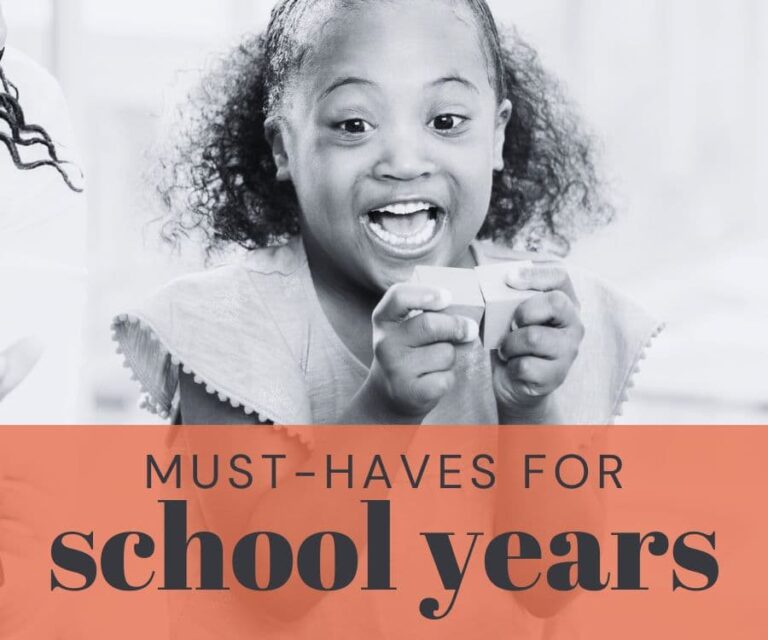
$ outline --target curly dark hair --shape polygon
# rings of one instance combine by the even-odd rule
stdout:
[[[274,10],[266,34],[248,37],[210,72],[190,99],[192,104],[175,138],[173,150],[162,162],[164,170],[157,189],[170,213],[163,227],[163,237],[174,243],[194,232],[202,233],[209,250],[231,242],[249,249],[271,246],[299,233],[299,205],[292,184],[278,181],[271,148],[265,134],[265,122],[280,102],[286,83],[303,61],[310,45],[295,41],[298,21],[321,0],[281,0]],[[555,80],[543,68],[535,51],[514,30],[501,36],[485,0],[462,0],[475,14],[486,41],[489,71],[499,99],[509,98],[515,108],[506,129],[503,170],[496,172],[488,215],[477,237],[535,251],[546,250],[562,255],[569,253],[571,240],[612,220],[614,210],[605,198],[596,168],[594,143]],[[363,0],[334,0],[346,4]]]
[[[28,123],[19,100],[19,92],[17,88],[6,76],[2,66],[0,66],[0,121],[6,124],[10,131],[10,135],[0,130],[0,142],[6,147],[17,169],[26,171],[44,167],[51,167],[58,172],[67,186],[74,192],[80,193],[84,190],[74,182],[67,169],[73,166],[70,162],[60,159],[55,144],[45,128],[36,124]],[[43,146],[48,157],[28,162],[21,157],[20,147]],[[0,49],[0,61],[2,61],[5,49]]]

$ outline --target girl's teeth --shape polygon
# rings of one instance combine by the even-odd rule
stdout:
[[[389,244],[396,246],[421,245],[427,243],[433,236],[438,222],[434,219],[430,219],[418,233],[410,236],[401,236],[390,232],[385,229],[378,222],[370,222],[370,227],[376,236],[383,241]]]
[[[433,214],[435,208],[432,203],[421,201],[392,203],[378,209],[371,211],[367,222],[371,230],[377,238],[389,245],[398,247],[419,246],[427,243],[434,237],[437,227],[437,221]]]
[[[429,210],[433,205],[426,202],[412,202],[408,203],[394,203],[381,208],[375,211],[383,213],[388,213],[396,215],[408,215],[420,211]]]

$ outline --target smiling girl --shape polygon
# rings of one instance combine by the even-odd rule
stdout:
[[[233,242],[249,249],[243,262],[176,280],[138,310],[115,321],[116,338],[147,394],[149,408],[187,423],[271,422],[277,424],[330,423],[598,423],[611,421],[620,407],[630,375],[657,325],[625,299],[590,276],[565,267],[552,257],[567,253],[570,237],[610,219],[611,211],[600,197],[590,144],[529,48],[513,35],[504,41],[484,0],[441,0],[369,2],[286,0],[277,5],[265,35],[244,42],[202,88],[199,112],[162,191],[175,213],[166,229],[171,237],[198,230],[211,249]],[[505,340],[490,354],[479,344],[477,323],[445,312],[451,301],[447,291],[408,282],[417,264],[471,268],[481,264],[532,258],[512,249],[534,250],[534,266],[509,272],[508,286],[538,292],[518,308]]]
[[[213,431],[214,450],[279,451],[287,455],[278,478],[282,490],[250,492],[247,505],[202,491],[195,502],[199,526],[242,533],[287,521],[298,527],[344,531],[357,540],[365,524],[353,513],[328,509],[327,497],[308,490],[295,473],[322,464],[322,452],[361,450],[373,440],[382,459],[429,447],[427,424],[606,423],[617,414],[642,351],[659,327],[646,314],[597,280],[552,259],[565,253],[574,234],[609,220],[610,211],[600,198],[590,145],[528,47],[512,36],[504,44],[485,0],[281,0],[264,36],[245,41],[204,84],[192,125],[161,191],[174,212],[165,230],[172,239],[198,231],[209,249],[237,243],[247,250],[242,261],[175,280],[132,313],[119,316],[113,325],[120,348],[144,388],[149,409],[186,424],[273,423],[277,428]],[[220,637],[223,620],[265,637],[432,637],[404,632],[405,621],[362,590],[351,600],[330,597],[292,582],[270,593],[224,592],[216,602],[179,594],[179,637]],[[489,352],[480,344],[476,322],[447,312],[451,296],[444,290],[410,282],[417,264],[464,268],[523,260],[530,266],[509,269],[508,286],[534,292],[518,309],[497,349]],[[497,494],[472,495],[460,511],[482,530],[560,531],[575,513],[586,530],[599,530],[600,510],[592,493],[581,493],[560,510],[553,501],[536,501],[501,482]],[[553,615],[572,596],[560,593],[510,594],[502,592],[451,616],[475,637],[566,637],[537,618]],[[441,430],[443,452],[473,447],[505,463],[522,459],[517,429]],[[312,423],[405,424],[389,431],[312,429],[290,426]],[[180,430],[181,447],[195,453],[212,446],[206,430]],[[432,522],[451,522],[450,504],[435,494],[426,512]],[[345,493],[351,501],[384,498],[387,490],[375,487]],[[539,443],[544,451],[555,430],[543,430]]]

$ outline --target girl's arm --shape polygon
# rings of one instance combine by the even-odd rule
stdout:
[[[278,466],[278,490],[270,490],[267,482],[255,483],[247,495],[253,499],[245,503],[243,493],[228,487],[216,492],[199,491],[198,495],[206,526],[216,532],[229,532],[228,538],[234,541],[251,532],[266,530],[292,532],[291,541],[295,555],[299,545],[307,536],[320,531],[339,531],[356,541],[362,540],[365,524],[362,501],[386,499],[386,489],[378,486],[362,489],[359,476],[352,489],[347,490],[345,477],[339,480],[343,489],[344,508],[334,509],[332,497],[340,496],[340,492],[328,493],[323,476],[327,454],[335,454],[334,459],[342,467],[350,453],[369,451],[387,457],[394,457],[406,452],[415,433],[415,427],[389,430],[385,438],[373,438],[362,429],[326,428],[319,426],[313,428],[314,446],[311,451],[296,438],[287,436],[285,430],[265,426],[242,431],[224,428],[213,437],[210,429],[184,428],[182,433],[190,452],[248,452],[256,457],[260,454],[285,455]],[[324,597],[325,593],[311,589],[301,582],[294,567],[294,574],[285,586],[270,592],[253,593],[235,584],[232,590],[256,617],[270,616],[284,621],[299,620]],[[181,417],[185,425],[239,425],[256,420],[212,396],[188,374],[180,373]],[[315,479],[300,478],[295,475],[298,470],[317,472]],[[324,575],[332,575],[330,563],[322,568]]]
[[[567,271],[558,263],[538,263],[533,268],[509,274],[508,286],[541,292],[522,303],[515,312],[514,323],[517,328],[511,330],[494,358],[494,385],[501,425],[561,425],[567,422],[566,414],[558,404],[554,393],[565,381],[577,356],[585,332],[580,317],[578,300]],[[562,592],[549,588],[546,582],[546,567],[563,558],[553,558],[548,549],[551,538],[560,533],[577,530],[601,535],[604,525],[604,511],[595,488],[585,487],[575,491],[562,490],[551,478],[536,476],[541,480],[534,489],[525,489],[521,474],[513,471],[523,467],[526,454],[547,453],[550,460],[555,455],[578,454],[585,458],[588,439],[576,435],[573,428],[549,426],[533,431],[502,426],[499,431],[500,481],[494,520],[496,534],[511,531],[526,531],[535,535],[542,547],[541,576],[535,589],[513,592],[520,603],[537,617],[550,617],[563,608],[574,596],[576,591]],[[526,450],[533,445],[537,451]]]
[[[229,531],[233,540],[267,526],[294,532],[300,540],[318,531],[341,531],[355,540],[361,540],[366,520],[360,514],[361,501],[384,499],[388,490],[380,485],[365,489],[357,483],[344,493],[344,508],[333,509],[327,490],[314,490],[322,483],[308,484],[307,478],[295,476],[298,470],[324,472],[328,454],[338,453],[338,459],[346,461],[348,455],[368,451],[386,457],[395,457],[407,452],[417,428],[405,426],[387,432],[386,437],[373,439],[366,429],[313,428],[314,447],[312,452],[280,430],[266,427],[244,433],[227,430],[212,442],[206,442],[211,430],[183,429],[190,451],[238,451],[249,445],[248,449],[286,455],[280,466],[279,490],[260,489],[254,492],[248,509],[243,509],[241,496],[226,490],[215,497],[209,492],[200,492],[199,498],[206,525]],[[391,287],[373,313],[374,357],[370,375],[345,411],[337,420],[340,424],[419,424],[454,383],[455,344],[474,341],[479,328],[467,326],[467,321],[439,313],[451,303],[442,292],[434,288],[402,283]],[[180,371],[180,421],[186,425],[215,425],[252,423],[256,421],[212,395],[190,375]],[[294,576],[286,585],[273,591],[254,594],[240,587],[234,590],[248,609],[284,620],[299,619],[323,598],[325,593],[308,588]],[[413,309],[425,311],[421,315],[410,317]]]

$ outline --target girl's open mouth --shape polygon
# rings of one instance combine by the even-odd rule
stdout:
[[[445,213],[438,207],[432,203],[424,201],[409,201],[389,204],[370,211],[364,216],[362,222],[371,235],[381,244],[399,254],[405,254],[416,253],[426,248],[430,248],[444,226]]]

